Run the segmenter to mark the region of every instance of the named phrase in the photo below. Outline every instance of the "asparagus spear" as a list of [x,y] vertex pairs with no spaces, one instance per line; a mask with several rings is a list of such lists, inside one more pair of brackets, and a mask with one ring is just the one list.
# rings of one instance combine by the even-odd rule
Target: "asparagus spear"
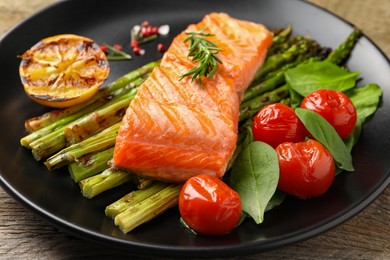
[[167,187],[151,196],[140,202],[130,206],[124,211],[117,215],[114,220],[115,224],[125,233],[127,233],[135,228],[140,225],[154,218],[173,206],[177,205],[181,186],[176,184],[172,184]]
[[277,46],[278,44],[286,42],[290,35],[291,35],[292,31],[292,26],[290,23],[289,25],[278,33],[277,34],[273,39],[273,42],[271,47],[272,49],[272,46]]
[[147,178],[140,177],[139,180],[139,182],[137,188],[140,189],[145,189],[152,185],[154,182],[154,180]]
[[53,124],[59,124],[56,122],[63,120],[64,120],[68,117],[78,112],[91,104],[95,102],[96,101],[91,99],[78,105],[73,106],[65,109],[55,109],[36,117],[31,118],[26,120],[25,123],[25,129],[30,133],[32,133],[41,129],[50,127]]
[[343,64],[345,61],[349,56],[357,41],[362,35],[362,31],[358,28],[354,28],[352,32],[344,42],[340,44],[337,48],[332,51],[325,60],[339,65]]
[[256,97],[241,104],[240,109],[239,122],[243,122],[245,120],[249,118],[251,118],[263,107],[268,104],[276,103],[285,98],[289,95],[287,85],[284,85],[272,91],[264,93],[258,97]]
[[131,82],[145,75],[150,73],[155,67],[160,65],[160,60],[156,61],[153,61],[135,70],[128,73],[111,83],[107,85],[107,90],[106,88],[105,92],[109,93],[117,90],[124,87],[130,83]]
[[265,79],[269,79],[279,72],[285,71],[289,68],[294,67],[298,65],[305,60],[312,57],[323,57],[326,52],[327,48],[321,47],[318,43],[313,40],[301,37],[295,37],[292,45],[285,51],[281,53],[272,55],[268,57],[262,68],[257,72],[252,82],[247,91],[246,95],[250,92],[252,88],[258,86],[258,84],[265,80]]
[[297,45],[292,45],[289,49],[282,53],[273,55],[274,56],[269,56],[266,61],[263,65],[261,69],[257,71],[252,82],[250,87],[259,83],[260,82],[262,77],[272,71],[278,68],[279,68],[285,64],[290,62],[296,58],[298,54],[298,50],[299,50]]
[[244,93],[243,99],[242,101],[243,103],[261,94],[272,90],[281,85],[285,83],[285,73],[288,69],[293,68],[301,64],[305,64],[312,61],[321,60],[321,58],[316,56],[312,58],[309,54],[308,56],[300,56],[294,61],[287,64],[280,69],[271,73],[260,83],[247,89]]
[[291,46],[291,42],[289,39],[290,36],[292,32],[292,27],[293,26],[289,25],[287,27],[283,29],[274,36],[272,45],[271,46],[268,50],[267,55],[270,56],[279,53],[284,52],[284,51],[289,48],[285,46]]
[[134,87],[131,83],[136,80],[143,77],[151,72],[155,66],[159,66],[160,61],[153,61],[139,68],[124,75],[113,82],[109,84],[104,87],[93,97],[89,100],[81,104],[68,108],[60,110],[53,110],[44,114],[43,115],[26,120],[25,125],[26,130],[30,132],[34,132],[55,122],[59,120],[67,117],[77,112],[100,99],[105,99],[110,96],[114,92],[121,89],[126,88],[132,88]]
[[273,44],[269,49],[267,53],[267,54],[268,57],[272,56],[279,55],[285,52],[294,45],[296,45],[302,41],[310,40],[311,39],[301,36],[294,36],[286,41],[279,44]]
[[291,102],[291,98],[289,97],[282,99],[279,103],[289,106],[290,106]]
[[133,182],[138,184],[139,180],[138,176],[136,175],[112,169],[107,169],[99,174],[80,181],[79,183],[83,196],[88,198],[92,198],[105,191],[113,188],[125,183],[129,182]]
[[[71,163],[68,168],[72,178],[76,183],[82,180],[93,176],[107,169],[109,160],[111,160],[114,152],[114,146],[105,150],[99,152],[95,152],[91,154],[88,154],[80,158],[75,162]],[[139,179],[138,189],[144,189],[150,186],[154,182],[150,179],[140,178]]]
[[[120,121],[123,117],[131,101],[136,95],[137,89],[133,89],[127,93],[112,100],[103,106],[93,112],[88,114],[81,118],[73,122],[64,128],[64,134],[68,144],[74,144],[79,142],[87,138],[92,135],[97,133],[110,126]],[[143,79],[138,79],[134,84],[139,85],[143,82]]]
[[[88,113],[90,113],[97,109],[98,107],[102,106],[104,102],[103,100],[99,100],[68,116],[53,122],[45,127],[41,128],[36,131],[31,133],[20,140],[21,145],[29,149],[31,149],[31,148],[30,144],[35,141],[55,131],[56,130],[65,128],[64,127],[64,126]],[[49,113],[46,114],[49,115]],[[54,110],[57,111],[59,110]]]
[[53,170],[73,162],[84,155],[94,152],[102,151],[110,147],[114,146],[118,130],[119,130],[120,123],[116,123],[103,131],[79,143],[73,144],[68,147],[61,150],[61,151],[47,159],[44,163],[49,170]]
[[168,186],[169,184],[162,182],[155,182],[154,184],[145,189],[142,189],[133,191],[106,207],[105,212],[106,216],[107,216],[114,219],[117,215],[124,211],[128,208],[150,197]]
[[[29,146],[32,150],[33,155],[36,160],[40,160],[62,149],[66,146],[67,142],[65,133],[67,133],[72,144],[94,134],[104,129],[101,125],[107,126],[120,121],[120,120],[124,113],[119,113],[127,106],[135,95],[136,89],[134,89],[114,99],[102,106],[97,110],[88,114],[81,116],[77,120],[66,125],[49,134],[38,139],[29,144]],[[75,128],[84,130],[85,131],[79,135],[73,132]],[[144,79],[140,79],[133,82],[139,85]],[[65,130],[66,126],[70,129]],[[80,126],[76,125],[80,123]]]
[[244,93],[243,99],[242,102],[244,103],[247,101],[252,99],[261,94],[272,90],[281,85],[285,83],[284,71],[278,71],[275,76],[256,85],[251,88],[248,88]]
[[72,180],[77,183],[82,180],[97,174],[101,172],[107,168],[107,162],[111,159],[113,155],[114,147],[112,147],[105,150],[99,152],[95,152],[91,154],[88,154],[80,158],[75,162],[71,163],[68,167]]
[[30,148],[31,148],[33,157],[38,161],[41,160],[49,155],[54,153],[62,149],[66,146],[66,140],[63,134],[63,128],[60,128],[49,134],[43,137],[36,140],[29,144]]

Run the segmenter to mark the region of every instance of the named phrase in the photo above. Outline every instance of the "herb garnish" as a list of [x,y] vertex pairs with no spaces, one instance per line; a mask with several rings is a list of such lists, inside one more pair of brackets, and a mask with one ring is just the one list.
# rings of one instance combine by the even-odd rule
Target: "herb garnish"
[[202,87],[203,85],[201,79],[203,75],[207,78],[211,78],[215,73],[218,67],[218,63],[222,64],[222,62],[216,55],[220,50],[216,44],[206,39],[209,36],[213,36],[213,34],[205,33],[205,29],[196,31],[186,32],[188,36],[182,41],[185,43],[190,41],[189,52],[187,57],[192,57],[192,62],[199,62],[198,65],[181,76],[179,80],[192,75],[192,81],[198,80]]
[[108,49],[106,55],[107,59],[112,61],[115,60],[130,60],[132,59],[131,55],[128,54],[115,47],[108,44],[104,44],[103,46]]

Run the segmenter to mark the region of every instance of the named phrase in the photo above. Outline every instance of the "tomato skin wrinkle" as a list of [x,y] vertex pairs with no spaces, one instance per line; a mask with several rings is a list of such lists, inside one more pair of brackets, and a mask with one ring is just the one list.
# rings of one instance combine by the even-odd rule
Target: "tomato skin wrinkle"
[[216,186],[207,185],[207,183],[205,183],[204,179],[198,178],[196,178],[192,184],[187,186],[189,187],[188,188],[184,193],[185,198],[189,200],[200,199],[206,201],[211,201],[215,202],[217,201],[216,194]]
[[278,188],[287,193],[303,199],[319,196],[325,193],[329,188],[333,182],[335,174],[335,163],[330,153],[323,145],[316,141],[311,139],[305,142],[293,143],[290,142],[279,145],[276,149],[278,155],[280,168],[280,177],[279,179]]
[[191,178],[184,184],[179,197],[179,210],[182,217],[186,224],[199,233],[207,235],[222,235],[231,231],[237,224],[241,216],[242,207],[239,195],[220,179],[205,174],[201,174]]
[[300,107],[311,110],[316,112],[326,119],[335,129],[339,135],[342,139],[346,138],[353,130],[355,126],[357,118],[356,110],[351,100],[343,93],[338,91],[332,90],[321,89],[311,93],[304,98],[301,103]]
[[296,142],[303,141],[308,134],[306,129],[303,124],[296,115],[292,108],[280,103],[276,103],[274,104],[268,105],[261,109],[258,113],[254,118],[252,126],[253,135],[255,140],[264,142],[270,145],[274,148],[281,143],[286,142]]

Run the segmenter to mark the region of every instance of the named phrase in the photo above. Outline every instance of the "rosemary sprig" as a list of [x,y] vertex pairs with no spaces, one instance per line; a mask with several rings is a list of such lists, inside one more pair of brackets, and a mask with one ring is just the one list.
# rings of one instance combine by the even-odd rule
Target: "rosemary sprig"
[[206,39],[209,36],[213,36],[213,34],[205,33],[205,29],[196,31],[186,32],[188,36],[182,41],[186,43],[186,42],[190,41],[189,52],[187,57],[192,57],[192,62],[198,62],[198,65],[181,76],[179,80],[183,79],[183,78],[188,76],[192,76],[192,81],[198,80],[202,87],[203,85],[201,79],[203,75],[207,78],[211,78],[215,73],[218,67],[218,63],[222,64],[222,62],[216,55],[220,50],[216,44]]
[[131,55],[128,54],[120,50],[115,49],[113,46],[106,44],[103,45],[106,46],[108,48],[109,52],[106,56],[108,60],[128,60],[132,59]]

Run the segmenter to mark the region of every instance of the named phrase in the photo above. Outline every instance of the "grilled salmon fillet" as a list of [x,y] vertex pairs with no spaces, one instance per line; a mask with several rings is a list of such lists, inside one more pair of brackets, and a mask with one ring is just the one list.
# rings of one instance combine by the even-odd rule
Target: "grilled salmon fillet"
[[[203,20],[197,24],[192,24],[183,32],[176,37],[163,57],[160,67],[156,67],[148,78],[140,87],[136,96],[129,106],[123,119],[116,141],[113,159],[111,163],[113,167],[135,173],[147,177],[172,182],[183,182],[193,176],[200,174],[207,174],[218,177],[222,177],[236,146],[240,99],[257,71],[264,61],[268,48],[272,42],[272,34],[262,25],[233,18],[223,13],[212,13],[205,16]],[[202,80],[203,86],[197,81],[191,81],[191,77],[186,77],[179,81],[179,77],[197,65],[188,58],[188,44],[182,41],[188,36],[184,32],[203,29],[215,35],[208,38],[222,50],[217,55],[222,61],[213,77]]]

